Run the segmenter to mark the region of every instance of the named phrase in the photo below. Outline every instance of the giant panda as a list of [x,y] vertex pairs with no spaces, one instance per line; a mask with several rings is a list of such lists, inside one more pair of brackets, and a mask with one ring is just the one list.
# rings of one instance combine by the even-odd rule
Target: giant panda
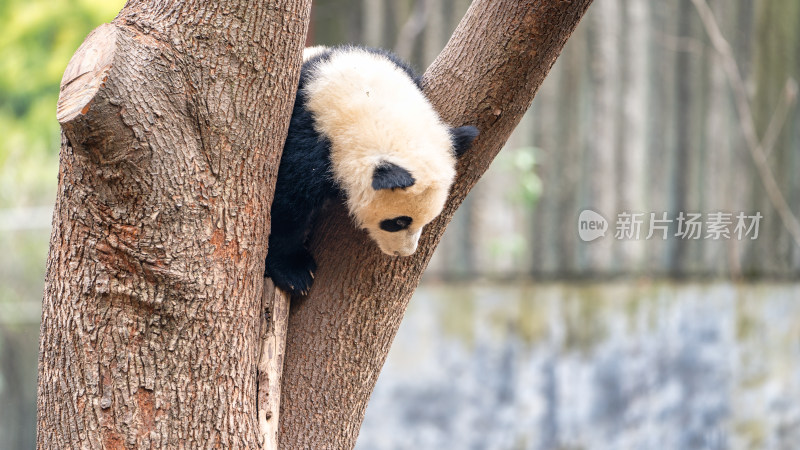
[[343,196],[355,225],[365,229],[384,254],[404,257],[415,252],[423,227],[441,213],[455,176],[456,158],[470,147],[479,132],[474,126],[449,127],[442,121],[422,92],[421,79],[407,64],[385,50],[352,46],[306,48],[288,134],[279,168],[271,214],[272,226],[265,272],[276,286],[294,296],[306,295],[313,281],[316,263],[305,247],[307,232],[326,199]]

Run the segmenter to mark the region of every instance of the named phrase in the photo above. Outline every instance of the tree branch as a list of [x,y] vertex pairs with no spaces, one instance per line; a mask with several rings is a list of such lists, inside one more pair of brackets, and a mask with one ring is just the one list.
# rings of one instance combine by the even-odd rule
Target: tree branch
[[420,277],[455,210],[498,152],[531,103],[533,96],[592,0],[475,0],[446,47],[425,74],[425,91],[444,119],[452,125],[474,124],[482,131],[474,149],[459,161],[458,176],[443,214],[427,226],[417,254],[407,258],[394,258],[381,254],[363,232],[355,229],[342,205],[334,204],[323,213],[312,234],[311,248],[319,267],[311,294],[290,313],[280,419],[280,448],[353,448],[368,400],[410,298],[419,282]]
[[796,102],[798,89],[797,83],[794,79],[788,78],[782,91],[782,95],[779,99],[779,102],[774,111],[767,128],[761,140],[761,148],[764,150],[767,160],[773,151],[779,136],[785,124],[787,116],[792,109]]

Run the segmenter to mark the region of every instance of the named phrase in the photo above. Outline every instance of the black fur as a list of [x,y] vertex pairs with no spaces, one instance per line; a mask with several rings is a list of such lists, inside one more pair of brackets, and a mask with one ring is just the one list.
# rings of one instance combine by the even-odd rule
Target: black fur
[[462,126],[455,128],[451,128],[450,131],[451,140],[453,144],[456,157],[462,156],[471,146],[474,140],[478,137],[479,131],[475,126]]
[[383,162],[376,167],[373,173],[372,187],[374,190],[391,189],[399,188],[403,189],[414,185],[416,181],[409,171],[395,164],[388,162]]
[[330,169],[330,143],[326,137],[316,132],[313,127],[313,117],[307,108],[303,90],[318,62],[330,57],[330,52],[323,52],[303,64],[287,137],[282,154],[271,212],[272,220],[265,274],[271,278],[276,286],[293,295],[306,295],[313,281],[313,274],[316,270],[316,263],[305,247],[307,233],[315,216],[326,198],[336,195]]
[[[306,295],[311,287],[316,267],[314,259],[305,247],[305,242],[312,223],[326,199],[339,195],[339,188],[333,183],[330,159],[330,143],[328,139],[314,130],[314,120],[306,105],[304,87],[312,79],[319,64],[330,59],[332,51],[338,48],[330,48],[305,62],[302,67],[288,134],[279,168],[275,194],[271,210],[272,224],[265,272],[278,287],[294,296]],[[421,90],[421,79],[410,66],[388,51],[380,49],[363,48],[367,51],[385,56],[408,75]]]

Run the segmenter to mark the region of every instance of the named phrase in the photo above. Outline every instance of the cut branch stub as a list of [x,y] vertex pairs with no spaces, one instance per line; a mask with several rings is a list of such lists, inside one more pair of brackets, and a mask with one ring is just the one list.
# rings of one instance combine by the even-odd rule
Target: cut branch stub
[[[147,146],[137,140],[132,129],[123,122],[121,100],[107,84],[110,77],[114,75],[117,58],[123,33],[115,24],[105,24],[92,31],[73,56],[68,64],[62,79],[56,114],[62,129],[73,149],[87,151],[91,162],[96,165],[102,166],[121,161],[133,151]],[[105,173],[107,179],[111,174]]]
[[93,31],[78,49],[71,59],[62,78],[60,92],[57,107],[57,120],[64,126],[81,114],[85,115],[88,111],[90,104],[105,81],[107,73],[111,67],[116,47],[117,31],[115,26],[110,24],[104,24]]

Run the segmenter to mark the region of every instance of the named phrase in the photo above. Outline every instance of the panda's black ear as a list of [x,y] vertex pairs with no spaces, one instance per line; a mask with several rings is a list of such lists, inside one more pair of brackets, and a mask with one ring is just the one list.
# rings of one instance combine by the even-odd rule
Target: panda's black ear
[[462,156],[465,152],[471,148],[473,142],[479,134],[479,130],[473,126],[468,125],[450,129],[450,136],[453,144],[455,156],[458,157]]
[[406,188],[415,185],[415,179],[408,170],[392,163],[383,161],[374,170],[373,174],[372,185],[373,189],[378,190],[385,189]]

